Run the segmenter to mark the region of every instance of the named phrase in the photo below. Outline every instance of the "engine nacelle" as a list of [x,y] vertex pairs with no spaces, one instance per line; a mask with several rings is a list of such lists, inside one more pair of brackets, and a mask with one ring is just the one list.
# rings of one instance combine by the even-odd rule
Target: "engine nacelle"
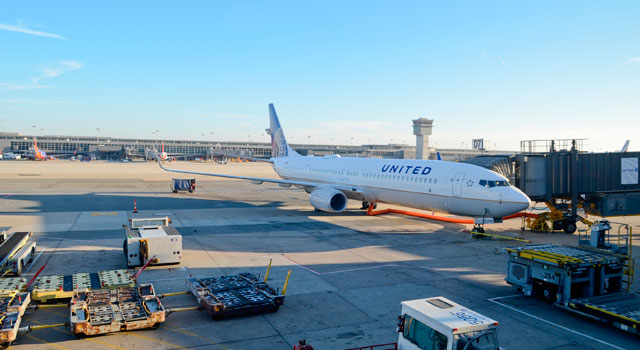
[[327,212],[339,212],[343,211],[346,207],[347,203],[347,199],[346,195],[342,192],[331,188],[319,188],[311,192],[310,197],[310,203],[315,209]]

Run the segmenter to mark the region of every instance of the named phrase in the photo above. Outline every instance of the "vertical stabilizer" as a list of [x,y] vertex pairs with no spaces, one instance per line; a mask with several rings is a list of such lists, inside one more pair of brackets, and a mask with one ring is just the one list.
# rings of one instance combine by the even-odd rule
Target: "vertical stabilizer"
[[272,149],[272,157],[276,158],[279,157],[297,156],[298,154],[292,149],[288,145],[278,118],[273,104],[269,104],[269,109],[270,125],[269,132],[271,137]]
[[38,150],[37,142],[37,138],[35,136],[34,139],[34,152],[37,152]]
[[630,140],[626,140],[626,141],[621,150],[619,151],[623,153],[624,153],[628,151],[629,146],[630,142]]

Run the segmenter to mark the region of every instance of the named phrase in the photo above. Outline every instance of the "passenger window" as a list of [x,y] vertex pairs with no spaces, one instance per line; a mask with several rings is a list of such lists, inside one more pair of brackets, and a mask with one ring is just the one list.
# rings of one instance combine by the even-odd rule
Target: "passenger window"
[[410,316],[405,315],[405,320],[403,333],[403,337],[416,345],[421,349],[445,350],[447,346],[448,338],[443,334],[433,329]]

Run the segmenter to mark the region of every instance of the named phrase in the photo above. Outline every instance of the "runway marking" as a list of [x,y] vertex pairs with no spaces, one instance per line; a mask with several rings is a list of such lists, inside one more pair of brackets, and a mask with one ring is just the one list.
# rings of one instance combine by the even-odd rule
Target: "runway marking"
[[393,264],[385,264],[366,267],[357,268],[353,268],[340,270],[325,272],[319,272],[312,269],[306,266],[300,264],[292,260],[281,255],[281,258],[289,262],[310,272],[316,275],[325,275],[342,273],[349,272],[364,270],[374,269],[388,267],[416,268],[417,269],[431,270],[431,268],[425,267],[407,265]]
[[85,340],[88,340],[93,342],[99,344],[112,348],[120,350],[126,350],[126,348],[104,342],[94,338],[85,338]]
[[25,337],[34,340],[43,344],[48,344],[46,345],[59,349],[68,350],[70,349],[53,343],[51,343],[43,339],[37,337],[30,334],[26,334]]
[[167,342],[162,341],[157,339],[155,339],[138,334],[134,334],[133,332],[124,332],[124,334],[129,335],[143,339],[149,341],[156,343],[165,345],[178,349],[183,349],[185,348],[179,345]]
[[12,193],[0,193],[0,197],[1,195],[0,199],[8,198],[9,197],[15,195]]
[[564,330],[581,336],[597,342],[611,347],[617,349],[622,350],[626,350],[626,349],[606,342],[574,330],[552,322],[518,309],[514,307],[502,303],[495,300],[510,298],[516,295],[512,295],[510,296],[493,298],[487,299],[489,301],[527,316]]
[[118,212],[93,212],[92,211],[91,216],[117,216],[118,214]]
[[47,248],[43,248],[38,255],[34,258],[30,264],[30,265],[26,271],[24,271],[25,274],[29,272],[35,265],[37,261],[44,252],[46,249]]
[[[111,344],[98,340],[94,338],[85,338],[81,340],[84,340],[99,344],[115,349],[122,350],[126,350],[125,348],[115,345]],[[66,330],[64,330],[56,328],[51,328],[55,331],[60,332],[66,334],[71,334]],[[42,324],[42,322],[41,322],[33,320],[31,321],[37,324]],[[54,310],[45,309],[43,310],[48,311],[54,312],[52,311]],[[52,344],[47,342],[47,344],[52,345],[54,344]],[[68,348],[60,347],[63,349],[67,349]]]
[[178,327],[174,327],[163,324],[162,328],[171,331],[191,336],[202,340],[209,344],[215,344],[222,347],[226,349],[232,349],[225,345],[226,344],[220,343],[216,344],[212,339],[204,337],[194,333],[190,332]]

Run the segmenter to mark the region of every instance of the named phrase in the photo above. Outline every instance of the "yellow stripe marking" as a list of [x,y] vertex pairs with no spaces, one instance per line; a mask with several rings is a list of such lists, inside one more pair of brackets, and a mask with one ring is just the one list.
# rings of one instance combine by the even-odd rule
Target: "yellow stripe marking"
[[126,350],[125,348],[115,345],[104,342],[101,341],[93,338],[86,338],[84,339],[98,344],[99,344],[115,349],[122,350]]
[[25,337],[34,340],[43,344],[48,344],[46,345],[59,349],[68,350],[70,349],[56,344],[51,343],[42,339],[29,334],[26,334]]
[[163,325],[162,329],[167,329],[167,330],[191,336],[207,342],[209,344],[214,344],[216,343],[212,341],[213,340],[202,336],[185,330],[177,327],[172,327],[164,325]]
[[173,348],[177,348],[182,349],[185,348],[179,345],[167,342],[162,341],[157,339],[155,339],[131,332],[124,332],[124,334],[129,335],[136,337],[153,342],[169,346]]

